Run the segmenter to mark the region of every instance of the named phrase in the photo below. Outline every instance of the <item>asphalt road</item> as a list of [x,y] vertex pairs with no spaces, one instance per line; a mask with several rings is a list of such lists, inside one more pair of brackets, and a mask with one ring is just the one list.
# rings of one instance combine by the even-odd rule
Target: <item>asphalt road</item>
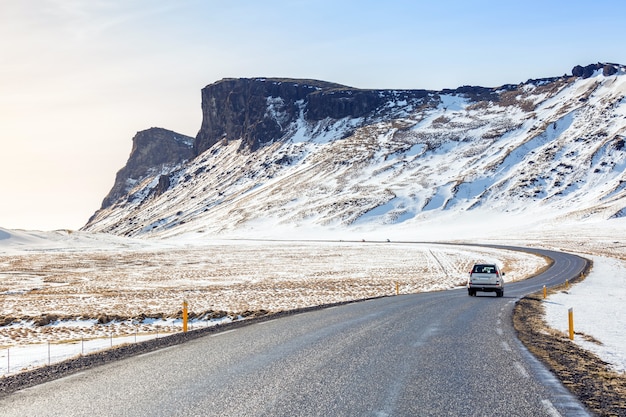
[[588,416],[581,404],[519,343],[512,327],[511,312],[518,297],[541,288],[544,284],[552,286],[578,274],[584,266],[583,260],[574,256],[549,252],[555,263],[551,269],[537,278],[506,286],[504,297],[480,293],[475,297],[468,297],[466,289],[390,297],[319,310],[236,328],[165,349],[127,359],[16,392],[0,400],[0,414],[6,416],[394,416]]

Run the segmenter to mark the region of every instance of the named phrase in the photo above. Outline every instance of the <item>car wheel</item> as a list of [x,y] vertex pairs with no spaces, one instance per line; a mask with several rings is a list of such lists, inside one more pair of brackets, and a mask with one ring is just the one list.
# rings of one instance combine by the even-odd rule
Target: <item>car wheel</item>
[[503,291],[498,291],[497,293],[497,297],[503,297]]

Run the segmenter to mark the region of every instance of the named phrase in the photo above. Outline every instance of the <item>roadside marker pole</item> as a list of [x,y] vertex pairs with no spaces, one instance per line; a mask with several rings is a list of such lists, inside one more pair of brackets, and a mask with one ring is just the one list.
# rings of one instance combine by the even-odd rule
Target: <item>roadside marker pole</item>
[[574,325],[573,312],[573,308],[569,308],[568,311],[569,331],[569,339],[572,340],[574,339]]
[[396,295],[399,295],[399,284],[400,283],[396,282]]
[[186,300],[184,301],[183,302],[183,312],[182,310],[183,318],[183,332],[185,332],[186,333],[188,329],[188,304]]
[[547,290],[545,284],[543,287],[543,298],[546,299],[547,297]]

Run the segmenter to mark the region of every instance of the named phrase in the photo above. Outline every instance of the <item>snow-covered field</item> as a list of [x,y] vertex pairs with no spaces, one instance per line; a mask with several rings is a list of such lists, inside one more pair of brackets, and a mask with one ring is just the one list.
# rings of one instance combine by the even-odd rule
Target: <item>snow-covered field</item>
[[[345,239],[287,241],[281,240],[225,240],[193,239],[170,241],[133,240],[81,232],[26,232],[0,230],[0,375],[71,356],[119,344],[180,330],[180,312],[184,300],[188,301],[193,326],[209,326],[221,320],[234,320],[259,311],[276,311],[362,298],[411,292],[446,290],[464,285],[469,265],[476,261],[493,261],[502,265],[509,281],[523,279],[545,265],[544,259],[521,253],[453,245],[402,243],[411,237],[396,230],[391,240],[374,238],[374,231],[361,240],[347,233]],[[625,344],[623,313],[626,297],[625,274],[626,244],[621,236],[625,221],[616,220],[609,223],[577,224],[575,228],[541,227],[513,234],[491,233],[469,243],[491,243],[536,246],[594,255],[594,269],[588,279],[565,294],[554,295],[547,302],[549,323],[559,330],[568,319],[557,308],[575,307],[576,330],[601,341],[602,346],[585,341],[581,334],[575,339],[624,372]],[[445,230],[455,230],[454,224],[449,224],[435,236],[441,240],[454,240]],[[420,236],[426,240],[436,240],[426,226]],[[604,311],[613,320],[609,326],[599,311]],[[492,230],[506,230],[504,223]],[[588,297],[598,290],[601,295]]]
[[601,358],[612,365],[614,369],[620,372],[626,372],[626,317],[623,312],[626,305],[626,262],[612,258],[593,256],[594,267],[589,276],[581,283],[571,287],[567,290],[549,296],[545,304],[547,321],[550,326],[567,334],[569,330],[568,309],[572,309],[574,317],[575,342],[585,349],[593,352]]

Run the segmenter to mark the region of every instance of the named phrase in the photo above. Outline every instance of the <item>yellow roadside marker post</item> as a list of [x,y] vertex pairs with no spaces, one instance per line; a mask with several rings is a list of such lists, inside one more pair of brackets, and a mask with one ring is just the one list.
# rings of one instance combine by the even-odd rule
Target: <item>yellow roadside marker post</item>
[[188,304],[186,300],[184,301],[183,302],[183,312],[182,310],[183,315],[182,320],[183,318],[183,332],[187,332],[188,322]]
[[572,340],[574,339],[574,327],[573,312],[573,308],[569,308],[568,311],[569,331],[569,339]]
[[547,297],[547,290],[545,284],[543,287],[543,298],[546,299]]

